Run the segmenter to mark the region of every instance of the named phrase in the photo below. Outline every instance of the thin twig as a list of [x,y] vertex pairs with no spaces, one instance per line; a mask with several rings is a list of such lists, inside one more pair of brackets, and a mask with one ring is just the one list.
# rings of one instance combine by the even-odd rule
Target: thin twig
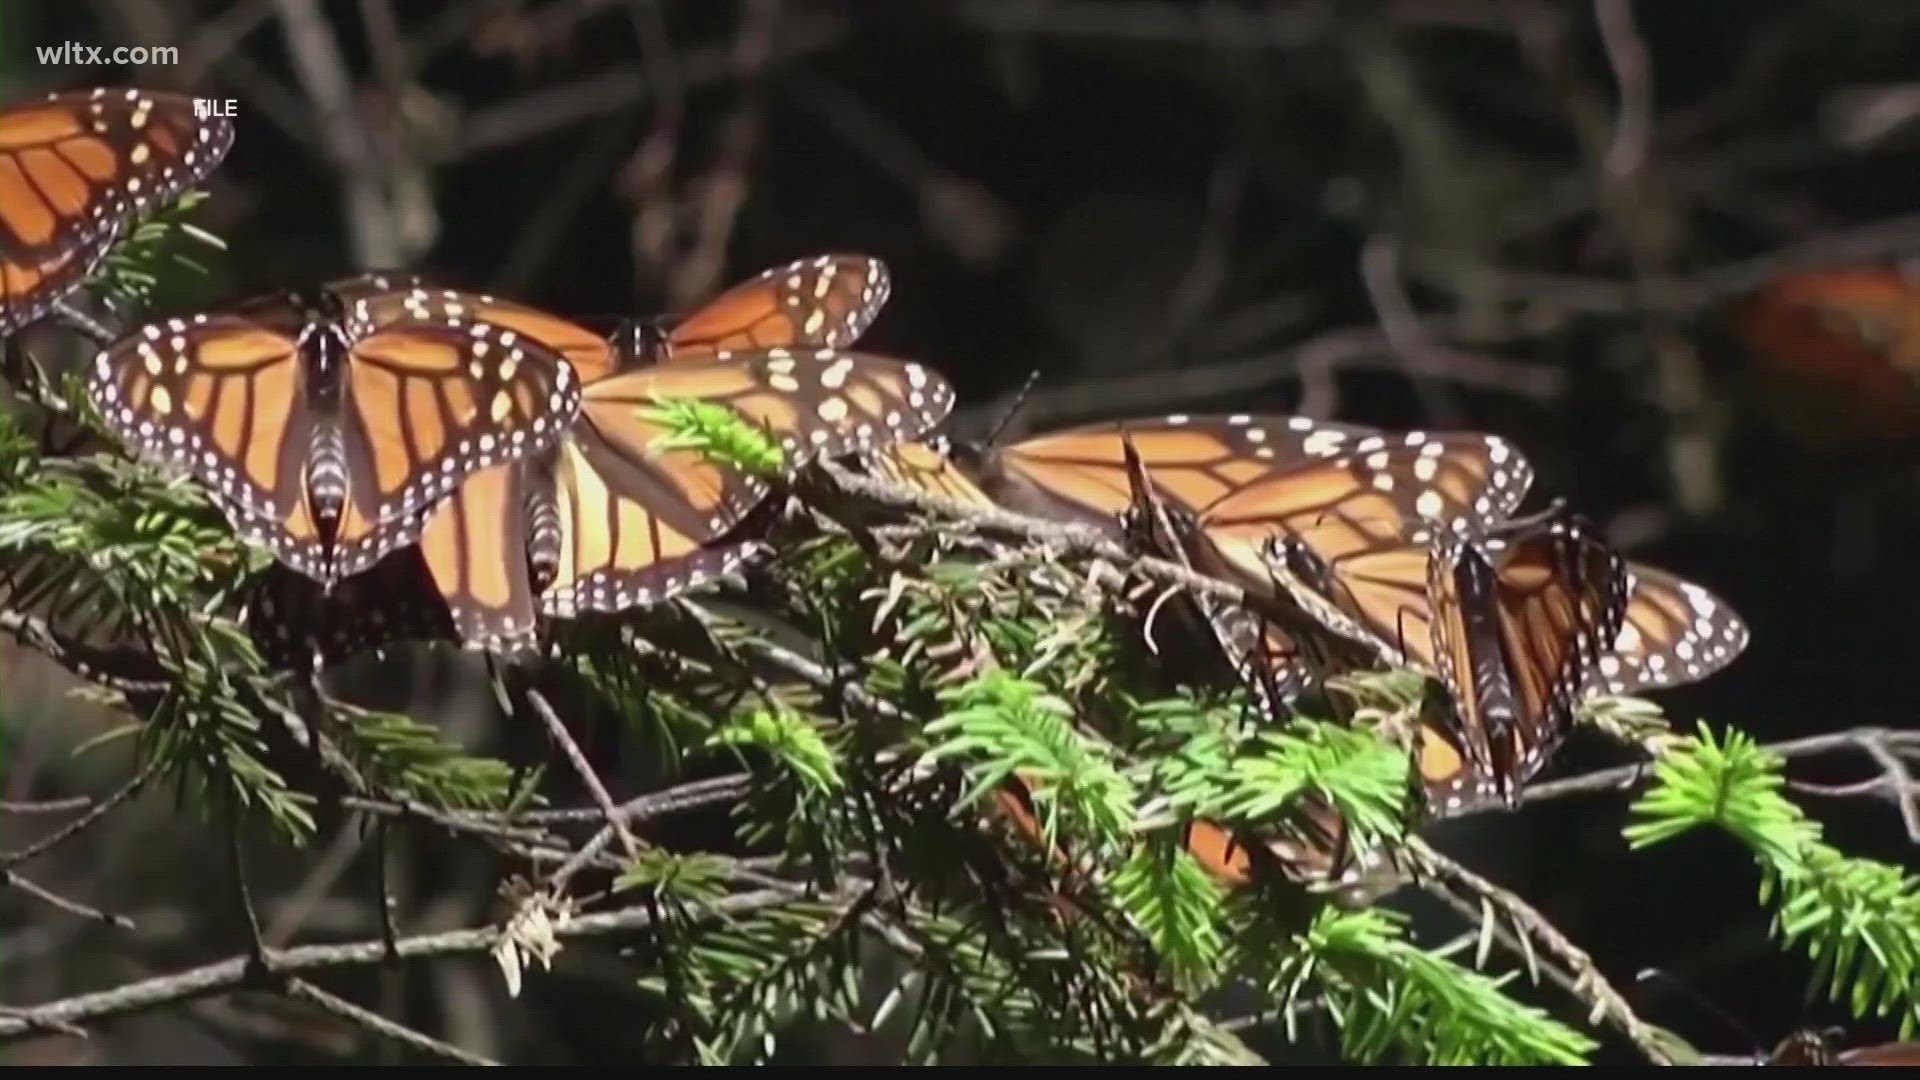
[[17,889],[50,905],[77,916],[127,930],[135,929],[135,923],[129,918],[107,912],[67,898],[33,882],[12,870],[0,871],[0,882]]
[[[1900,765],[1895,751],[1920,745],[1920,732],[1893,731],[1876,727],[1865,727],[1761,745],[1758,749],[1788,760],[1852,749],[1874,755],[1876,748]],[[1597,770],[1568,778],[1529,785],[1521,791],[1520,802],[1525,805],[1591,794],[1617,792],[1628,788],[1647,777],[1649,765],[1642,763]],[[1882,787],[1897,798],[1898,781],[1884,779],[1830,789],[1808,786],[1819,794],[1854,795],[1881,794]],[[1498,802],[1468,806],[1456,816],[1463,817],[1505,810]],[[1908,802],[1912,800],[1912,786],[1907,787]],[[1885,768],[1885,760],[1875,755],[1875,760]]]
[[352,79],[334,34],[315,0],[274,0],[294,72],[311,101],[329,159],[339,171],[356,264],[374,268],[393,268],[405,265],[404,231],[386,192],[372,142],[353,99]]
[[[566,83],[531,91],[507,102],[475,110],[463,124],[459,136],[436,157],[434,164],[451,163],[504,149],[516,143],[537,138],[606,113],[624,111],[647,101],[651,93],[646,65],[639,63],[614,64]],[[677,66],[681,80],[688,89],[751,75],[751,70],[740,70],[739,60],[730,46],[686,51]],[[782,31],[771,63],[775,66],[830,48],[845,36],[841,26],[815,24]]]
[[57,322],[84,335],[97,345],[104,346],[111,344],[119,335],[86,312],[64,300],[54,302],[52,310]]
[[313,909],[326,898],[359,851],[362,841],[350,819],[341,828],[329,849],[314,863],[303,880],[265,929],[264,940],[272,948],[281,948],[292,941]]
[[1907,766],[1889,746],[1884,731],[1862,741],[1861,745],[1883,770],[1893,798],[1897,805],[1910,840],[1920,845],[1920,796],[1916,792],[1913,778]]
[[529,703],[541,718],[555,742],[559,745],[602,812],[614,837],[620,840],[623,849],[629,858],[638,857],[641,848],[631,833],[606,788],[557,713],[537,690],[528,690],[525,695]]
[[1052,545],[1064,553],[1089,555],[1231,603],[1244,603],[1245,591],[1227,582],[1198,574],[1169,560],[1135,554],[1095,528],[1075,523],[1051,521],[997,508],[989,509],[849,471],[831,462],[821,462],[821,468],[843,491],[885,506],[932,512],[965,521],[974,526],[1015,534]]
[[236,899],[249,933],[249,960],[251,975],[263,979],[275,970],[271,953],[266,944],[259,915],[253,900],[250,882],[246,869],[241,832],[242,819],[238,792],[230,790],[228,794],[228,845],[229,867]]
[[[249,979],[249,956],[241,955],[179,973],[67,998],[0,1018],[0,1041],[12,1040],[50,1025],[89,1021],[132,1014],[241,987]],[[275,955],[278,972],[289,976],[381,964],[386,960],[386,944],[376,939],[344,944],[294,947]],[[491,926],[402,938],[397,951],[404,958],[483,954],[495,947],[499,932]],[[652,915],[642,906],[609,912],[577,916],[552,930],[557,939],[587,938],[648,928]],[[788,893],[766,890],[714,900],[702,908],[720,915],[750,913],[792,901]]]
[[147,763],[130,781],[86,812],[47,836],[24,848],[0,855],[0,870],[11,869],[59,845],[90,826],[139,791],[158,771],[161,761],[156,758]]
[[[1566,374],[1552,365],[1512,360],[1460,348],[1440,346],[1405,356],[1395,354],[1383,328],[1370,325],[1333,329],[1293,346],[1172,370],[1143,372],[1033,388],[1021,402],[1020,427],[1028,429],[1142,409],[1163,411],[1171,404],[1226,398],[1244,399],[1292,375],[1304,388],[1294,411],[1323,419],[1337,416],[1339,401],[1326,386],[1335,373],[1379,370],[1451,383],[1537,401],[1552,401],[1565,394]],[[964,411],[965,422],[991,423],[1004,415],[1010,403],[1003,395]],[[1438,342],[1447,340],[1454,330],[1443,319],[1426,319],[1427,332]]]
[[0,800],[0,812],[26,816],[32,815],[61,813],[84,809],[92,804],[92,798],[88,796],[76,796],[67,798],[39,802],[25,801]]
[[389,884],[387,844],[390,825],[387,821],[377,821],[373,823],[374,837],[374,874],[380,920],[381,938],[387,949],[387,961],[396,962],[400,959],[397,944],[399,938],[394,911],[394,901]]
[[0,1005],[0,1020],[14,1020],[27,1024],[35,1030],[61,1034],[84,1039],[90,1037],[84,1029],[65,1021],[35,1017],[30,1011]]
[[470,1052],[390,1020],[319,988],[304,980],[296,978],[288,981],[287,992],[290,997],[308,1002],[386,1038],[429,1054],[466,1065],[493,1066],[501,1063]]
[[1518,930],[1540,944],[1574,973],[1572,992],[1591,1006],[1594,1020],[1604,1019],[1631,1040],[1655,1064],[1672,1064],[1665,1043],[1652,1027],[1640,1019],[1617,989],[1609,983],[1591,956],[1572,942],[1532,906],[1513,893],[1493,883],[1436,850],[1418,837],[1409,837],[1408,850],[1429,873],[1452,882],[1491,902],[1509,918]]
[[739,92],[739,103],[719,126],[716,159],[699,185],[693,202],[695,231],[691,242],[669,269],[667,299],[670,309],[683,309],[715,291],[725,267],[730,238],[749,189],[750,162],[763,137],[766,107],[765,77],[774,56],[782,0],[747,0],[733,44],[733,63],[745,84]]
[[509,820],[474,811],[443,811],[412,800],[382,799],[360,796],[348,796],[341,799],[342,807],[389,818],[417,818],[452,832],[514,843],[540,843],[557,842],[557,838],[544,830],[517,825],[518,818]]

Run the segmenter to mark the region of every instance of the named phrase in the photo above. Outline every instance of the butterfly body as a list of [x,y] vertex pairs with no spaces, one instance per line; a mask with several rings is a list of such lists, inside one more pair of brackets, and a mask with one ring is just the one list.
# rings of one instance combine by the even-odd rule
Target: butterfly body
[[609,336],[609,341],[618,360],[617,370],[623,370],[665,362],[672,357],[673,348],[670,334],[657,320],[623,319]]
[[346,356],[352,345],[340,328],[345,316],[336,297],[323,291],[316,299],[295,292],[290,299],[303,311],[303,325],[295,343],[304,360],[303,396],[315,418],[310,434],[304,480],[317,532],[328,544],[337,541],[348,492],[347,450],[340,419],[344,407]]

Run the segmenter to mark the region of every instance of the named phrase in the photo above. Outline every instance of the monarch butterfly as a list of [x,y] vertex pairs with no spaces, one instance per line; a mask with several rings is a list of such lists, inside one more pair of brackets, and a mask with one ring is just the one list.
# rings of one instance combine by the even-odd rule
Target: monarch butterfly
[[[624,323],[605,336],[537,308],[491,295],[433,288],[416,276],[371,276],[376,318],[436,319],[449,312],[505,327],[563,354],[586,385],[584,416],[561,447],[468,475],[428,518],[419,538],[423,558],[462,642],[490,651],[513,653],[532,645],[538,613],[561,617],[652,602],[724,574],[742,563],[754,548],[749,541],[723,542],[770,489],[766,480],[718,466],[687,450],[647,453],[665,428],[632,412],[656,396],[707,399],[788,437],[788,465],[932,428],[952,405],[951,388],[918,364],[817,351],[865,331],[890,291],[885,265],[865,256],[823,255],[763,271],[663,331],[651,322]],[[328,605],[310,620],[329,622],[328,643],[338,652],[397,631],[434,629],[359,617],[350,606]],[[791,354],[778,345],[735,352],[732,344],[790,340],[816,351]]]
[[1340,632],[1372,645],[1386,662],[1434,675],[1412,746],[1425,801],[1449,812],[1497,793],[1511,803],[1522,783],[1544,762],[1565,732],[1573,701],[1622,625],[1627,585],[1624,563],[1583,521],[1560,506],[1533,518],[1445,528],[1432,537],[1418,530],[1405,540],[1375,536],[1336,551],[1286,536],[1267,545],[1283,587]]
[[1766,1064],[1777,1066],[1888,1066],[1920,1064],[1920,1042],[1908,1041],[1885,1043],[1837,1051],[1832,1044],[1837,1028],[1827,1032],[1799,1031],[1788,1037],[1767,1056]]
[[99,352],[88,385],[89,396],[111,430],[142,453],[198,478],[238,531],[326,587],[418,537],[422,514],[469,473],[551,447],[580,408],[580,389],[570,364],[546,345],[449,308],[424,318],[408,314],[370,315],[383,290],[360,279],[255,297],[223,312],[149,323]]
[[1920,433],[1920,314],[1920,286],[1910,274],[1894,266],[1828,267],[1787,275],[1771,283],[1736,311],[1733,327],[1755,359],[1766,393],[1761,399],[1790,431],[1817,443],[1903,439]]
[[[1468,558],[1471,535],[1451,534],[1432,541],[1417,532],[1412,543],[1389,542],[1360,546],[1327,560],[1296,538],[1281,538],[1268,547],[1278,578],[1327,624],[1369,645],[1386,661],[1439,677],[1455,671],[1457,684],[1468,682],[1465,661],[1440,646],[1443,625],[1436,611],[1458,612],[1446,597],[1459,595],[1449,581],[1433,578],[1448,558]],[[1695,583],[1641,562],[1623,561],[1619,573],[1624,595],[1611,639],[1600,620],[1586,623],[1600,644],[1579,666],[1579,681],[1565,706],[1595,693],[1627,694],[1700,680],[1730,664],[1747,645],[1750,630],[1727,603]],[[1487,758],[1485,741],[1456,731],[1450,718],[1457,705],[1436,697],[1416,736],[1419,762],[1431,800],[1448,809],[1495,792],[1498,775]],[[1554,510],[1547,516],[1495,527],[1492,546],[1497,553],[1505,543],[1500,534],[1545,523],[1560,522],[1570,539],[1568,547],[1594,557],[1603,548],[1585,524]],[[1614,582],[1614,571],[1585,574],[1588,581]],[[1524,771],[1537,767],[1550,746]],[[1461,700],[1457,685],[1448,696]],[[1472,562],[1484,568],[1485,556]],[[1532,623],[1541,626],[1543,612]]]
[[[1443,808],[1455,809],[1461,800],[1497,793],[1509,806],[1516,805],[1520,788],[1552,754],[1572,723],[1572,707],[1605,648],[1620,633],[1629,587],[1624,560],[1579,517],[1558,506],[1538,518],[1505,524],[1481,537],[1450,532],[1438,538],[1428,563],[1433,656],[1454,712],[1452,720],[1440,727],[1423,726],[1416,751],[1427,786],[1439,786]],[[1450,737],[1448,746],[1433,746],[1429,740],[1437,731]]]
[[10,333],[43,316],[55,302],[87,280],[131,219],[201,183],[226,156],[235,136],[229,119],[197,116],[191,97],[147,90],[100,87],[89,90],[56,92],[0,110],[0,333]]
[[[1221,470],[1226,479],[1148,463],[1155,492],[1184,519],[1183,554],[1197,571],[1243,587],[1248,608],[1284,632],[1303,668],[1293,675],[1305,683],[1374,658],[1360,652],[1336,633],[1342,625],[1323,604],[1301,603],[1312,596],[1286,587],[1267,554],[1276,537],[1287,538],[1321,561],[1336,561],[1351,551],[1388,544],[1418,543],[1434,532],[1487,525],[1508,516],[1531,484],[1532,467],[1499,436],[1450,432],[1364,433],[1364,429],[1313,442],[1302,438],[1299,450],[1231,458]],[[1273,450],[1272,438],[1253,443],[1258,450]]]
[[[1235,532],[1247,524],[1237,489],[1200,486],[1202,497],[1171,498],[1162,480],[1168,472],[1151,469],[1139,454],[1130,425],[1120,438],[1133,501],[1121,515],[1122,527],[1137,548],[1247,588],[1255,594],[1247,605],[1232,605],[1198,592],[1189,592],[1182,605],[1194,607],[1247,685],[1253,688],[1264,713],[1272,717],[1325,673],[1362,661],[1346,639],[1328,635],[1301,610],[1280,600],[1262,579],[1264,570],[1248,561],[1245,540]],[[1325,491],[1347,463],[1337,458],[1305,464],[1296,450],[1278,457],[1268,471],[1242,472],[1254,494],[1275,492],[1268,482],[1298,472],[1304,482],[1299,491]],[[1282,497],[1267,508],[1281,512],[1266,527],[1283,529],[1296,526]],[[1348,445],[1347,439],[1379,437],[1355,429],[1342,431],[1327,446]],[[1261,449],[1269,446],[1256,427],[1246,429]],[[1184,478],[1175,470],[1172,481]]]
[[430,296],[465,307],[476,320],[504,325],[556,349],[571,362],[581,382],[592,382],[622,370],[664,362],[714,361],[722,351],[734,354],[769,348],[841,348],[854,342],[871,324],[891,293],[891,275],[882,261],[862,255],[824,254],[769,268],[733,286],[681,319],[623,320],[604,333],[506,298],[438,285],[419,275],[370,275],[368,280],[385,294],[371,304],[375,317],[394,317],[412,301],[416,308]]
[[647,410],[657,398],[693,398],[728,409],[739,418],[777,432],[789,471],[812,459],[857,452],[889,438],[916,435],[943,420],[954,398],[946,381],[918,364],[828,349],[797,352],[777,348],[623,372],[586,386],[580,420],[554,453],[480,474],[429,519],[420,544],[465,636],[489,648],[512,649],[511,637],[531,631],[533,607],[556,619],[650,604],[730,570],[750,554],[751,542],[723,540],[769,489],[764,480],[709,462],[691,449],[654,449],[670,428]]

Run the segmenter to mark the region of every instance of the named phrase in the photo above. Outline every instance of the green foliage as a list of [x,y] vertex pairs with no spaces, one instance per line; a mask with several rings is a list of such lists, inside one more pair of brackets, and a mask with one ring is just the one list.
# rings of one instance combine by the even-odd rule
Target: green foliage
[[674,450],[693,450],[714,461],[762,476],[778,476],[784,468],[785,458],[781,446],[764,431],[755,427],[727,406],[698,399],[667,398],[655,394],[653,408],[642,410],[642,419],[669,429],[669,433],[656,439],[648,449],[656,453]]
[[1801,948],[1815,964],[1813,983],[1833,1001],[1846,1003],[1856,1017],[1899,1015],[1903,1033],[1920,1026],[1920,879],[1900,868],[1839,852],[1821,839],[1821,827],[1781,794],[1783,761],[1737,730],[1718,738],[1703,724],[1694,738],[1675,744],[1653,767],[1654,786],[1632,806],[1637,820],[1624,831],[1632,846],[1639,849],[1703,826],[1718,826],[1749,848],[1761,872],[1760,900],[1773,905],[1772,931],[1784,946]]
[[[1317,989],[1325,1009],[1339,1028],[1342,1057],[1352,1062],[1457,1065],[1583,1064],[1597,1043],[1538,1010],[1512,1001],[1498,981],[1407,940],[1403,932],[1404,918],[1385,910],[1342,911],[1329,908],[1317,912],[1307,927],[1291,936],[1289,953],[1270,966],[1265,988],[1289,1008]],[[1269,949],[1256,932],[1278,933],[1255,922],[1240,935],[1258,950]]]
[[1038,810],[1045,842],[1051,847],[1059,831],[1058,816],[1064,816],[1072,833],[1094,839],[1104,848],[1120,844],[1134,817],[1134,787],[1115,765],[1112,749],[1075,731],[1071,705],[1032,682],[996,669],[941,695],[950,712],[926,725],[926,733],[937,740],[950,735],[928,752],[929,760],[971,757],[967,772],[974,785],[965,798],[970,803],[1016,774],[1028,789]]
[[379,790],[447,810],[492,810],[502,808],[510,794],[513,769],[503,761],[471,756],[440,737],[435,730],[404,715],[334,702],[330,708],[335,718],[345,724],[344,742],[363,779]]
[[768,753],[813,796],[830,796],[843,785],[835,753],[808,718],[788,708],[753,708],[723,725],[708,739],[708,746],[753,746]]
[[175,266],[204,276],[209,270],[181,249],[183,239],[217,250],[226,250],[224,240],[184,220],[208,197],[204,191],[189,191],[168,205],[154,210],[109,251],[94,284],[119,306],[150,306],[163,281],[161,271]]
[[1175,980],[1188,990],[1209,984],[1226,945],[1218,914],[1223,890],[1184,848],[1170,843],[1140,844],[1114,875],[1110,885],[1115,902],[1146,935],[1156,953],[1168,965]]

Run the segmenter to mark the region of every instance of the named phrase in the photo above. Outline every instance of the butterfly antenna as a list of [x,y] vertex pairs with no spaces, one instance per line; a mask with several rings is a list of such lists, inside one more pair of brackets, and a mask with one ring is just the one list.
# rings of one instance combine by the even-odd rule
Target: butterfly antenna
[[1568,500],[1563,496],[1556,496],[1543,509],[1524,515],[1507,519],[1506,526],[1515,529],[1532,527],[1568,513]]
[[1025,404],[1027,398],[1040,376],[1038,369],[1033,369],[980,446],[983,452],[990,451]]
[[1642,984],[1657,980],[1678,992],[1679,996],[1713,1016],[1759,1052],[1764,1052],[1764,1047],[1751,1030],[1705,996],[1677,977],[1663,969],[1655,967],[1644,969],[1636,974],[1635,983]]

